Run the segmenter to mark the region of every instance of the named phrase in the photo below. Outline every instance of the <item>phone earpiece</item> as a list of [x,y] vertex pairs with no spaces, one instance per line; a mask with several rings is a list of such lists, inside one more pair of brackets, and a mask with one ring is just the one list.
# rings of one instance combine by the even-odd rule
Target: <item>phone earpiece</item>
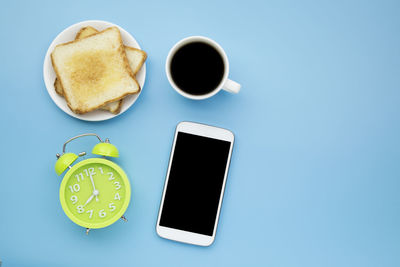
[[92,151],[93,154],[104,156],[113,157],[119,157],[119,153],[117,148],[113,144],[106,142],[102,142],[95,145]]
[[73,153],[66,153],[62,155],[61,155],[56,162],[55,166],[55,170],[57,174],[58,175],[62,174],[78,157],[79,156]]

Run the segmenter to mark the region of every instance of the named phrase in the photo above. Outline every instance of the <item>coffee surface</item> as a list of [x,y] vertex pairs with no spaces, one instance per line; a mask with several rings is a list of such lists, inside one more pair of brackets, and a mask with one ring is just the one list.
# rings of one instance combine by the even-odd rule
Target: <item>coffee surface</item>
[[207,94],[215,90],[222,80],[224,73],[224,65],[223,58],[215,48],[204,42],[193,42],[183,46],[176,52],[171,61],[170,70],[172,78],[177,86],[182,90],[189,94],[196,95],[202,95]]

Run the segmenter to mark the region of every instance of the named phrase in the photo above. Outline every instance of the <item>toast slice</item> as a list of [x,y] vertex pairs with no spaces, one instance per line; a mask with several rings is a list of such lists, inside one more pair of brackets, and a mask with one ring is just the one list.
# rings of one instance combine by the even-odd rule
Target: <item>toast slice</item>
[[120,33],[117,27],[111,27],[101,32],[83,39],[79,39],[74,41],[56,46],[51,55],[53,67],[56,73],[65,98],[71,110],[78,114],[86,113],[96,109],[108,103],[120,100],[127,95],[134,94],[140,91],[140,87],[135,79],[125,52]]
[[[147,54],[142,50],[127,46],[125,46],[125,50],[128,61],[134,75],[139,71],[147,58]],[[109,103],[99,108],[107,110],[114,114],[118,114],[121,110],[122,104],[123,99],[117,101]],[[87,26],[80,29],[76,36],[76,39],[82,39],[92,35],[100,32],[91,26]],[[63,96],[62,88],[58,79],[56,78],[54,85],[56,91],[59,95]]]
[[98,30],[90,26],[86,26],[86,27],[81,28],[77,34],[75,38],[76,39],[82,39],[95,34],[99,32]]

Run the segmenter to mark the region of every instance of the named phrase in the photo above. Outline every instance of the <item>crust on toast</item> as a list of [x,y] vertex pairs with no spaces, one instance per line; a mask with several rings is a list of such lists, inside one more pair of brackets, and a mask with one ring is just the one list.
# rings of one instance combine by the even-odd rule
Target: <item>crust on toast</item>
[[[135,48],[127,46],[125,46],[125,50],[128,51],[132,51],[140,53],[142,55],[142,59],[140,61],[136,66],[136,68],[132,69],[132,70],[135,76],[137,74],[146,60],[147,58],[147,53],[145,51]],[[131,67],[134,64],[130,64]],[[129,58],[128,59],[129,61]]]
[[90,26],[86,26],[86,27],[81,28],[76,35],[75,40],[85,38],[97,33],[99,33],[100,32],[96,29]]

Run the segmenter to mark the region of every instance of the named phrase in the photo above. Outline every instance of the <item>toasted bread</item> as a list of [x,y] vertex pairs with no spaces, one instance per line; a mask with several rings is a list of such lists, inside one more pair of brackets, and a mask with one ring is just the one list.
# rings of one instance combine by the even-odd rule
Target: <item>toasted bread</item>
[[82,39],[97,33],[100,32],[94,28],[90,26],[88,26],[80,29],[78,33],[76,35],[75,39]]
[[127,95],[136,93],[140,91],[140,87],[135,78],[128,61],[123,45],[120,33],[117,27],[111,27],[101,32],[83,39],[79,39],[74,41],[56,46],[51,56],[53,67],[56,73],[65,98],[71,110],[78,114],[86,113],[96,109],[108,103],[120,100]]
[[135,48],[127,46],[125,46],[125,50],[128,60],[130,66],[135,76],[137,74],[146,60],[147,58],[147,53],[142,50]]
[[[125,46],[125,50],[128,61],[134,75],[138,72],[147,58],[147,54],[142,50],[127,46]],[[118,114],[121,109],[123,99],[117,101],[109,103],[101,107],[101,109],[107,110],[114,114]],[[88,26],[80,29],[76,36],[76,39],[82,39],[97,33],[99,32],[96,29],[90,26]],[[60,83],[58,79],[56,78],[54,85],[56,91],[59,95],[63,96],[63,91]]]

